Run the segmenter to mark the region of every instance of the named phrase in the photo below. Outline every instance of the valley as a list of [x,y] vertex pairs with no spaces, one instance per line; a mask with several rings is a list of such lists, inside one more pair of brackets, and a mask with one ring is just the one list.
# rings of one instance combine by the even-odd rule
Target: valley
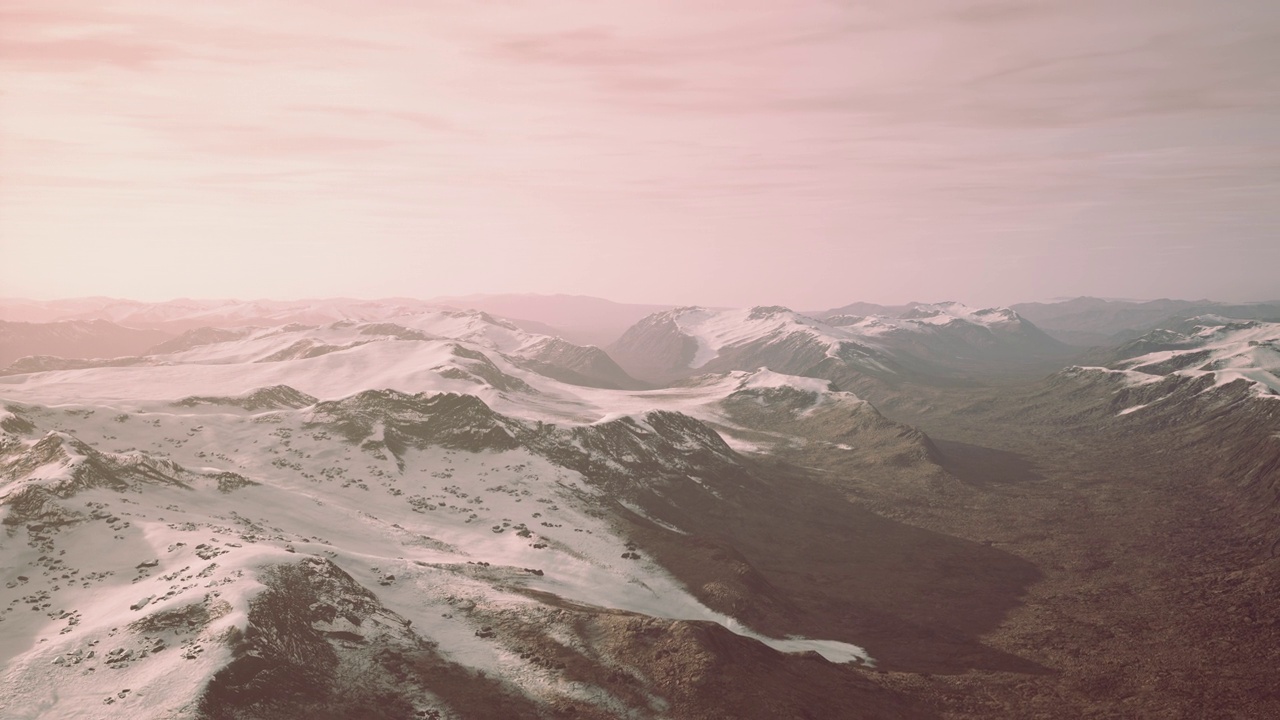
[[[0,374],[3,532],[0,605],[5,717],[645,717],[698,718],[1264,717],[1280,710],[1268,678],[1280,645],[1276,504],[1280,475],[1277,323],[1197,315],[1110,349],[1071,349],[1010,310],[918,305],[889,315],[809,317],[783,308],[660,310],[625,333],[609,353],[533,332],[481,312],[370,303],[327,306],[324,323],[255,323],[251,309],[222,308],[236,323],[191,329],[130,358],[21,357]],[[295,312],[273,306],[273,322]]]

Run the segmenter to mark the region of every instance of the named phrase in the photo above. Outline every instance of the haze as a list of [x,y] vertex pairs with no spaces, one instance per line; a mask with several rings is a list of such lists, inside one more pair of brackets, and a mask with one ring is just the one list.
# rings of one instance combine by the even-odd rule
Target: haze
[[174,297],[434,296],[494,292],[580,293],[633,302],[829,307],[852,301],[958,300],[989,305],[1068,295],[1273,299],[1280,260],[1280,5],[1271,0],[1087,2],[500,2],[233,1],[214,3],[45,0],[0,6],[0,294],[41,298],[100,295],[155,299]]

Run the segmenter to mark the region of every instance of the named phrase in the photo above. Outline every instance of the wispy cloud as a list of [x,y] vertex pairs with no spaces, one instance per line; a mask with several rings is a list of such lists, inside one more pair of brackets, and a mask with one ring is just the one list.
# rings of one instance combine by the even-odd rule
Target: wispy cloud
[[457,122],[437,113],[408,110],[381,109],[350,105],[297,105],[288,109],[300,113],[342,117],[364,122],[381,122],[390,121],[406,124],[428,130],[447,133],[466,132],[466,128],[461,127]]
[[[428,277],[356,259],[345,267],[354,274],[392,273],[388,290],[411,294],[427,281],[464,293],[501,278],[539,277],[544,290],[654,297],[641,278],[665,277],[662,264],[683,257],[708,294],[692,302],[750,302],[752,264],[796,278],[794,305],[820,306],[819,288],[840,286],[849,267],[868,274],[867,295],[889,300],[910,267],[902,299],[964,294],[958,262],[970,246],[973,264],[1002,256],[1004,293],[1177,294],[1174,288],[1031,288],[1035,273],[1088,267],[1104,245],[1117,263],[1139,263],[1157,247],[1197,246],[1205,238],[1231,236],[1240,251],[1273,258],[1280,162],[1280,4],[1264,2],[1052,0],[801,1],[622,0],[485,3],[332,0],[157,4],[125,0],[46,0],[0,5],[0,239],[60,249],[70,264],[55,275],[10,253],[0,283],[106,282],[73,251],[88,236],[117,248],[124,272],[153,245],[179,236],[193,242],[235,242],[279,264],[308,237],[324,256],[325,242],[354,235],[390,254],[427,238],[454,266],[422,262]],[[598,241],[611,261],[587,267],[586,240]],[[1193,248],[1180,275],[1164,265],[1169,281],[1197,278]],[[520,268],[493,267],[503,257],[522,259]],[[922,266],[933,250],[952,261]]]
[[135,71],[154,70],[160,63],[189,60],[235,64],[298,59],[298,53],[337,53],[378,49],[383,45],[337,34],[308,34],[248,26],[233,19],[187,19],[172,6],[153,13],[113,10],[100,4],[52,0],[48,7],[26,8],[0,7],[0,66],[26,72],[82,72],[105,66]]

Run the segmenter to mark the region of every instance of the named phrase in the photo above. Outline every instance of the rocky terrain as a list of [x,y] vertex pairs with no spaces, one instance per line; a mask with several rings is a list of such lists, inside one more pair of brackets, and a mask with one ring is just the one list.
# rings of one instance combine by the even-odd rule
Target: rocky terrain
[[1009,308],[972,309],[956,303],[916,304],[884,314],[851,315],[843,309],[822,313],[822,320],[779,306],[762,306],[744,310],[717,310],[689,307],[652,314],[629,329],[608,351],[634,376],[656,382],[668,382],[699,373],[767,367],[778,372],[833,379],[847,389],[864,389],[907,382],[954,383],[972,379],[1043,374],[1062,365],[1067,358],[1079,353],[1055,340]]
[[474,311],[355,309],[333,302],[330,321],[194,328],[131,356],[98,359],[20,358],[0,378],[0,667],[0,717],[775,718],[1268,717],[1280,711],[1270,674],[1280,659],[1280,380],[1280,324],[1212,315],[1186,318],[1109,349],[1073,355],[1012,310],[913,305],[890,312],[809,317],[781,308],[664,311],[639,322],[608,355]]

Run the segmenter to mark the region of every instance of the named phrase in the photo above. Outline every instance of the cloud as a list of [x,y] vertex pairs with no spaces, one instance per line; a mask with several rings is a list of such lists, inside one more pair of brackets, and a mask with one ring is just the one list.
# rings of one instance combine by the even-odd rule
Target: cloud
[[619,65],[652,64],[665,58],[665,54],[624,44],[613,29],[594,27],[547,33],[518,35],[499,40],[493,48],[496,54],[508,60],[523,63],[544,63],[574,65]]
[[457,122],[439,114],[412,110],[399,110],[337,105],[297,105],[289,108],[291,111],[326,116],[334,116],[353,119],[360,121],[392,121],[409,124],[418,128],[443,133],[455,133],[465,131]]
[[[1266,69],[1280,65],[1279,17],[1256,3],[1231,8],[1222,20],[1209,3],[1189,2],[1173,7],[1145,0],[1118,8],[1105,3],[1050,0],[1038,2],[940,2],[848,5],[844,15],[816,15],[798,10],[796,22],[734,24],[733,28],[655,34],[652,30],[601,25],[501,36],[491,47],[494,57],[519,71],[533,65],[563,69],[563,79],[595,93],[595,101],[657,113],[723,115],[833,115],[880,124],[1039,130],[1107,125],[1125,119],[1280,107],[1280,80]],[[530,76],[550,89],[556,87],[549,75]]]
[[74,2],[51,2],[49,8],[0,8],[0,67],[23,72],[80,72],[105,67],[137,72],[152,70],[165,63],[188,60],[239,64],[298,59],[299,53],[310,53],[320,58],[334,53],[377,50],[383,45],[336,34],[312,34],[259,29],[237,21],[185,18],[172,5],[149,14],[118,11],[88,3]]
[[[916,0],[800,1],[646,0],[358,3],[353,0],[229,0],[225,3],[142,3],[135,0],[45,0],[0,8],[1,218],[6,236],[71,249],[85,237],[133,248],[178,226],[212,243],[227,234],[268,254],[273,238],[366,237],[371,248],[405,249],[430,236],[445,251],[476,246],[536,256],[549,267],[580,268],[586,239],[637,257],[634,269],[562,272],[632,296],[664,294],[635,278],[664,276],[662,262],[689,254],[714,267],[726,244],[740,250],[787,245],[799,259],[819,252],[832,260],[794,292],[813,293],[848,267],[867,268],[883,284],[914,282],[902,295],[935,296],[925,282],[942,282],[964,270],[921,264],[943,237],[981,258],[1030,243],[1048,264],[1074,262],[1068,248],[1079,240],[1133,250],[1230,236],[1252,251],[1273,240],[1280,145],[1280,5],[1262,0],[1222,3],[1209,0]],[[706,272],[704,302],[723,303],[750,295],[747,259],[742,273]],[[778,253],[778,274],[804,278],[811,268]],[[5,278],[40,283],[41,267],[7,269]],[[480,269],[452,268],[460,277],[485,282]],[[906,279],[885,269],[918,268]],[[788,302],[818,307],[814,296]]]
[[283,127],[278,124],[251,125],[232,122],[220,123],[169,119],[162,116],[133,116],[154,132],[161,133],[172,141],[188,150],[224,157],[229,156],[267,160],[277,158],[304,157],[327,157],[389,148],[400,143],[399,139],[363,134],[336,134]]
[[149,68],[160,62],[187,56],[184,52],[162,44],[134,39],[124,36],[100,36],[73,39],[40,41],[21,41],[7,40],[0,43],[0,62],[12,68],[27,71],[62,72],[77,72],[100,66],[110,66],[128,70],[139,71]]

